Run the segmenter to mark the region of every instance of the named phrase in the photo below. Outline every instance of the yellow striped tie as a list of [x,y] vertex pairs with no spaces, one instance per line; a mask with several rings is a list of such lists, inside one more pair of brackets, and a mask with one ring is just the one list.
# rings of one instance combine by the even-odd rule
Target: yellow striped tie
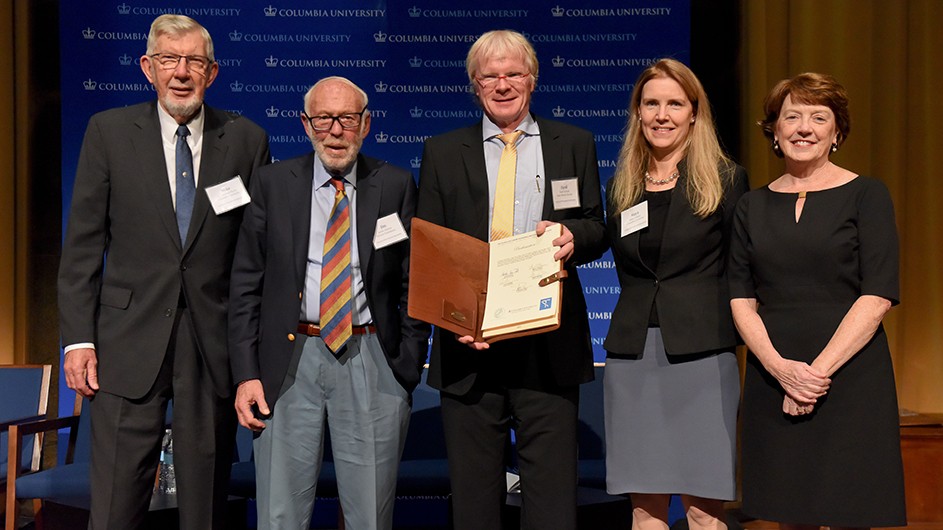
[[320,304],[320,320],[321,336],[325,343],[335,356],[339,356],[343,347],[352,335],[351,293],[351,270],[350,261],[351,257],[349,207],[349,201],[344,192],[344,180],[332,177],[331,182],[335,189],[335,202],[327,226],[323,251],[322,274],[320,288],[321,299]]
[[497,136],[505,145],[500,160],[497,179],[492,217],[491,240],[497,240],[511,236],[514,228],[514,211],[517,152],[516,142],[523,131],[516,130],[510,133],[501,134]]

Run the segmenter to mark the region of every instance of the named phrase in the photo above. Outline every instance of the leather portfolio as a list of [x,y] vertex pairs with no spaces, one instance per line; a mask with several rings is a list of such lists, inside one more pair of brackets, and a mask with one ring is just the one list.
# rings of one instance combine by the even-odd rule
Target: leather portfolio
[[489,342],[550,331],[559,328],[562,297],[562,279],[566,275],[561,262],[553,260],[554,247],[549,243],[560,234],[560,225],[552,225],[539,239],[534,232],[489,243],[416,217],[412,220],[408,302],[408,315],[463,336],[473,336],[476,342]]

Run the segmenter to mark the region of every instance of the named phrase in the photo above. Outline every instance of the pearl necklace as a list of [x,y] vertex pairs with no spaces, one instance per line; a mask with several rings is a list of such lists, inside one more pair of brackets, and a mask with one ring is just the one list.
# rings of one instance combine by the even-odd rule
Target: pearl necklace
[[668,177],[664,179],[655,179],[646,171],[643,177],[649,182],[656,185],[662,185],[667,184],[679,177],[679,172],[677,171],[674,172]]

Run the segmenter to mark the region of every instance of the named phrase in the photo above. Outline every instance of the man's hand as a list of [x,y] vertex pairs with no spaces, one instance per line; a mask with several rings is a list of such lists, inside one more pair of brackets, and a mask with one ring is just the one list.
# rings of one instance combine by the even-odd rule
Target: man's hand
[[456,334],[455,336],[457,341],[468,346],[468,347],[479,351],[484,350],[489,348],[491,346],[486,342],[475,342],[474,337],[470,336],[460,336]]
[[239,423],[243,426],[255,432],[261,432],[265,427],[265,423],[255,417],[252,407],[256,405],[263,416],[269,416],[270,410],[265,400],[264,395],[263,388],[259,379],[252,379],[241,382],[237,389],[235,401],[235,407]]
[[[562,225],[562,235],[551,242],[560,249],[554,255],[555,260],[565,262],[572,257],[574,250],[574,238],[572,232],[564,225]],[[541,236],[545,232],[548,227],[558,223],[544,220],[538,223],[536,229],[537,236]]]
[[93,397],[99,389],[97,370],[97,359],[96,350],[91,348],[77,348],[66,353],[64,366],[63,368],[66,379],[67,386],[83,396],[89,398]]

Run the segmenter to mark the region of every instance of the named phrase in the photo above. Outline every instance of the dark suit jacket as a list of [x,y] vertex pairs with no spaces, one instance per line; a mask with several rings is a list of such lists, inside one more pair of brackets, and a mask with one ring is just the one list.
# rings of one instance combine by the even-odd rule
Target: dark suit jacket
[[[468,391],[483,368],[483,359],[500,358],[501,352],[532,353],[541,365],[538,371],[547,374],[549,384],[563,386],[579,384],[593,379],[592,353],[586,304],[575,266],[598,259],[606,249],[606,242],[594,139],[590,132],[567,124],[535,117],[539,127],[547,189],[544,194],[543,219],[562,223],[574,234],[575,253],[565,266],[569,276],[563,283],[563,308],[560,328],[553,332],[495,342],[485,355],[457,342],[451,332],[435,333],[430,362],[429,385],[460,396]],[[428,139],[425,144],[420,175],[418,217],[487,241],[489,237],[489,192],[482,137],[482,126],[480,121],[471,126]],[[578,177],[581,207],[554,211],[549,180]]]
[[611,193],[607,192],[607,230],[621,287],[621,293],[611,318],[610,328],[604,346],[609,353],[635,355],[643,353],[651,307],[655,304],[666,350],[669,355],[695,354],[736,347],[738,339],[732,320],[726,274],[726,265],[733,215],[737,201],[749,188],[745,170],[739,166],[730,167],[733,177],[716,212],[704,219],[695,215],[685,193],[687,173],[686,165],[683,161],[679,166],[680,177],[671,195],[656,276],[641,260],[639,249],[640,230],[621,238],[620,212],[615,211],[611,199]]
[[181,249],[160,134],[156,100],[146,103],[100,112],[91,118],[85,136],[74,184],[71,209],[61,260],[58,283],[61,336],[63,345],[95,342],[99,364],[99,382],[102,390],[128,398],[142,397],[152,386],[167,350],[181,293],[185,296],[199,348],[217,393],[225,398],[232,390],[225,334],[230,268],[243,207],[216,216],[203,189],[238,176],[248,185],[256,168],[270,160],[267,134],[250,120],[206,106],[200,174],[188,239]]
[[[301,311],[301,294],[304,290],[310,228],[312,181],[315,157],[313,153],[262,168],[252,184],[252,200],[243,221],[233,265],[229,324],[232,365],[235,380],[261,379],[268,405],[273,407],[288,370],[293,351],[293,342]],[[360,154],[357,159],[357,190],[354,207],[358,249],[368,304],[383,351],[396,378],[408,392],[418,384],[428,348],[429,325],[407,317],[409,239],[377,250],[372,243],[377,219],[397,213],[408,234],[415,209],[416,186],[410,172]]]

